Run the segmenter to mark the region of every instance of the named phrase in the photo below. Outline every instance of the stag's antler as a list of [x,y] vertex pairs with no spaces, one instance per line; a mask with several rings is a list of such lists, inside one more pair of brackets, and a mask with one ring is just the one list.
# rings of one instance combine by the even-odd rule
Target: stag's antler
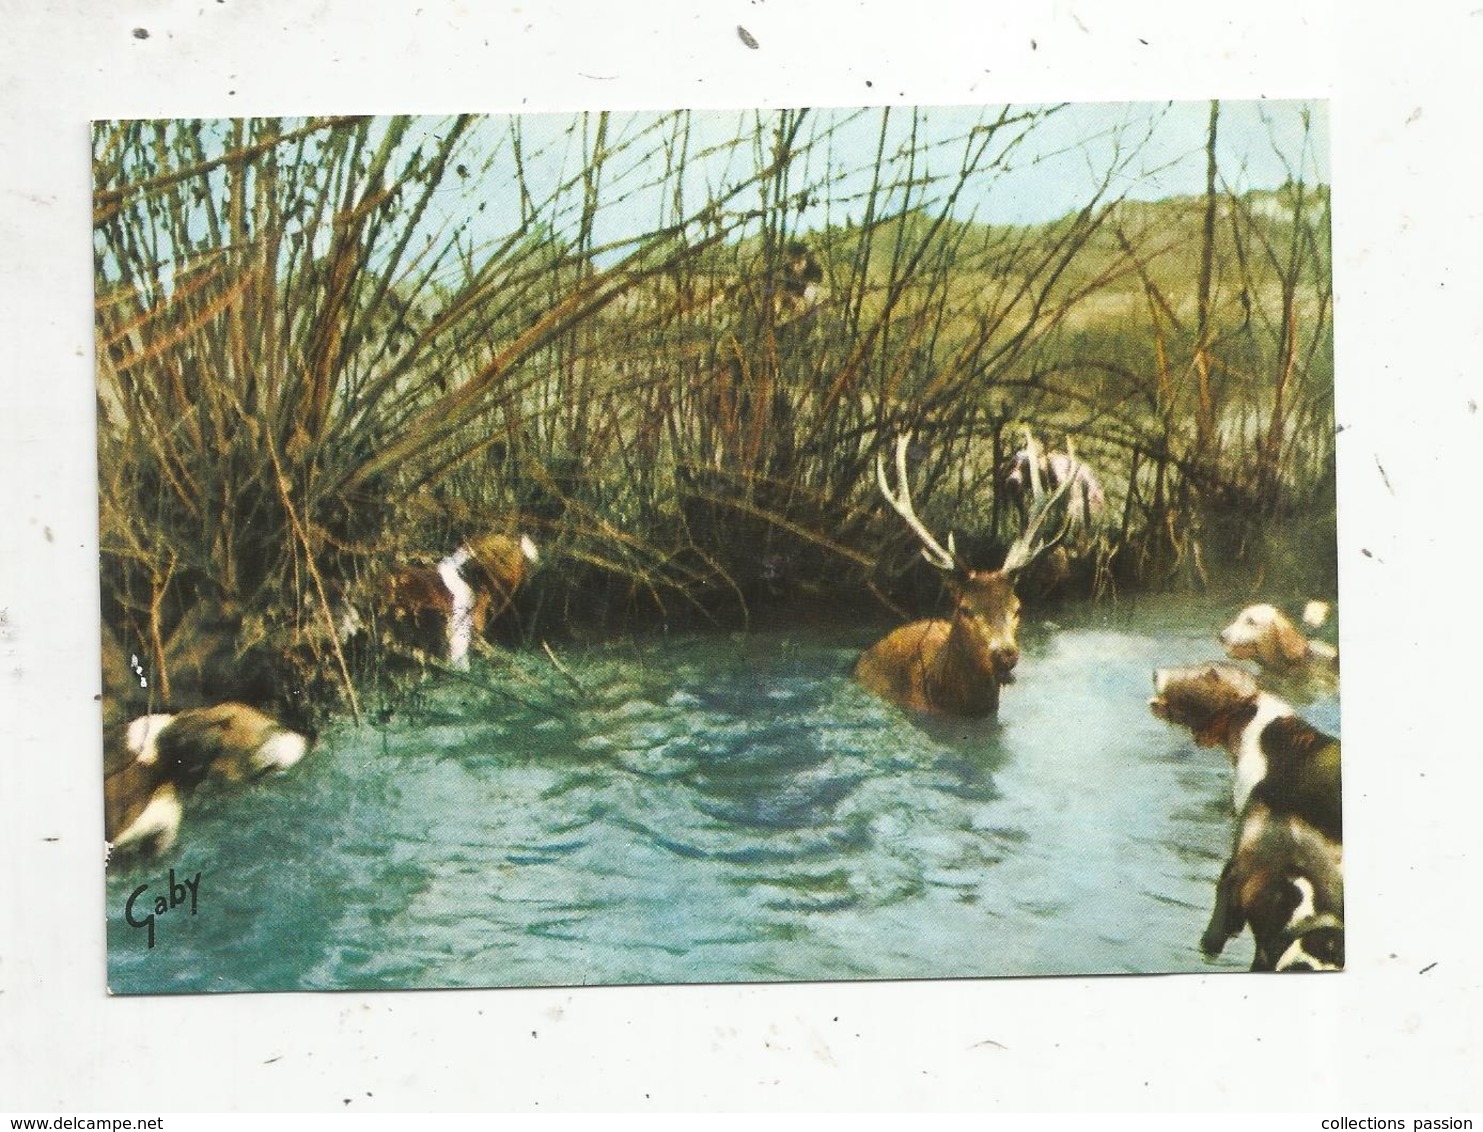
[[906,456],[911,437],[907,434],[897,438],[895,457],[899,492],[893,492],[888,482],[883,455],[877,453],[876,468],[878,485],[886,500],[923,543],[922,555],[927,562],[937,569],[954,573],[961,572],[950,534],[948,550],[942,547],[916,514],[910,498]]
[[1043,490],[1039,467],[1040,463],[1038,447],[1033,437],[1031,429],[1026,425],[1024,432],[1025,436],[1025,445],[1030,483],[1032,504],[1039,500],[1042,494]]

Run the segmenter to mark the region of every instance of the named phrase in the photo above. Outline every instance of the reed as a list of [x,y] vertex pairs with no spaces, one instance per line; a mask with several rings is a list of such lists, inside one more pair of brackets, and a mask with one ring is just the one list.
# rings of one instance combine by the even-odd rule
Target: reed
[[[930,455],[914,473],[925,521],[989,552],[1015,535],[996,480],[1021,425],[1073,440],[1113,488],[1118,521],[1106,534],[1099,585],[1166,585],[1200,557],[1248,555],[1258,526],[1331,511],[1333,449],[1326,190],[1296,182],[1278,194],[1236,194],[1214,177],[1204,200],[1145,205],[1119,198],[1137,151],[1122,152],[1078,210],[1046,226],[978,224],[969,202],[985,199],[1020,149],[1059,109],[1009,107],[945,139],[918,111],[780,112],[740,116],[729,132],[702,115],[579,115],[567,121],[360,119],[100,123],[94,133],[102,601],[110,652],[141,658],[148,686],[110,664],[110,703],[119,711],[234,693],[302,720],[384,674],[380,651],[345,652],[335,634],[340,606],[364,601],[390,563],[439,556],[472,531],[531,529],[547,560],[521,604],[521,630],[534,638],[654,620],[739,623],[761,607],[894,590],[913,550],[872,496],[873,459],[908,431]],[[1212,539],[1231,515],[1242,531]]]

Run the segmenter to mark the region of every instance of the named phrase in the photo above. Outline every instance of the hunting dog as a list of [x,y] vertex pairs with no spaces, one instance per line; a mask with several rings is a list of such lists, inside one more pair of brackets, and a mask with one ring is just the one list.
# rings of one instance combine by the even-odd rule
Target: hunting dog
[[305,735],[286,729],[257,709],[238,703],[222,703],[215,706],[139,717],[109,734],[105,747],[105,836],[114,852],[146,854],[164,852],[176,842],[183,815],[183,798],[210,774],[236,781],[290,768],[306,754],[311,744]]
[[1201,947],[1213,956],[1245,925],[1250,926],[1257,945],[1252,970],[1336,970],[1343,962],[1342,824],[1340,743],[1301,720],[1287,703],[1260,689],[1251,674],[1227,665],[1198,665],[1156,670],[1150,708],[1157,717],[1189,728],[1199,746],[1224,746],[1234,765],[1232,803],[1239,822],[1235,845],[1218,884],[1214,910]]
[[1201,940],[1202,951],[1211,958],[1220,954],[1227,941],[1249,925],[1256,945],[1250,970],[1283,972],[1338,970],[1344,966],[1342,847],[1299,817],[1275,811],[1263,802],[1254,801],[1242,816],[1234,849],[1218,881],[1212,915]]
[[[1220,642],[1232,659],[1256,661],[1264,671],[1285,676],[1337,677],[1338,654],[1336,649],[1324,642],[1308,638],[1277,608],[1269,604],[1256,604],[1243,609],[1219,635]],[[1304,621],[1314,628],[1321,625],[1327,614],[1327,606],[1318,602],[1309,602]]]
[[[470,650],[476,636],[482,637],[489,625],[511,605],[514,595],[526,578],[528,567],[540,559],[535,543],[525,534],[517,536],[489,535],[467,541],[433,567],[403,566],[391,571],[377,602],[386,632],[395,640],[413,649],[418,656],[435,658],[456,669],[468,669]],[[341,620],[340,635],[343,642],[364,627],[352,608]]]
[[1065,451],[1045,451],[1027,434],[1025,444],[1012,455],[1001,472],[1001,482],[1023,525],[1038,492],[1055,492],[1065,484],[1070,484],[1065,503],[1068,525],[1079,533],[1091,532],[1100,522],[1106,507],[1106,497],[1102,485],[1089,465]]

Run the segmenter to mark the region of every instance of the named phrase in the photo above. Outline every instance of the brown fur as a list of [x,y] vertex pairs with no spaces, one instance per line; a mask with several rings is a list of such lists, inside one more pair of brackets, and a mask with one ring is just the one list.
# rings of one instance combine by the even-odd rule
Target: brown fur
[[1002,571],[978,571],[948,582],[956,600],[953,618],[919,621],[896,629],[860,656],[854,673],[864,686],[886,699],[915,710],[967,716],[985,716],[998,709],[1000,685],[1010,681],[1018,659],[1017,634],[1020,603],[1011,577]]
[[[153,760],[142,761],[139,752],[128,745],[128,724],[119,724],[106,729],[104,745],[104,782],[105,838],[112,843],[138,819],[145,809],[157,797],[178,797],[177,779],[188,778],[192,785],[200,779],[179,764],[179,749],[157,750]],[[174,840],[173,835],[139,846],[146,852],[151,852]],[[156,738],[174,717],[158,714],[154,717]]]
[[[238,703],[225,703],[152,717],[149,733],[153,750],[130,748],[127,724],[110,728],[105,737],[104,764],[105,838],[115,843],[154,801],[168,800],[177,804],[208,776],[215,775],[232,782],[251,777],[271,768],[290,765],[309,746],[307,738],[285,730],[276,720],[249,706]],[[175,840],[174,826],[130,846],[135,851],[150,853],[164,849]]]
[[[112,771],[106,771],[104,780],[105,838],[111,843],[138,818],[159,790],[175,791],[175,787],[167,781],[166,769],[158,763],[149,765],[139,763],[132,757],[118,762]],[[154,846],[145,846],[146,851],[151,851]]]
[[[384,618],[392,635],[406,644],[431,656],[443,656],[447,650],[447,626],[453,611],[452,597],[437,570],[431,567],[404,567],[392,572],[388,579]],[[476,588],[472,617],[475,634],[483,634],[489,601],[486,594]]]
[[1259,689],[1255,681],[1249,674],[1226,665],[1205,665],[1161,670],[1155,681],[1167,673],[1168,680],[1149,703],[1153,714],[1172,723],[1188,727],[1200,746],[1222,746],[1233,750],[1241,729],[1255,716]]
[[472,557],[470,563],[465,566],[464,573],[476,591],[476,632],[482,632],[485,624],[491,623],[505,612],[513,602],[514,594],[525,581],[530,564],[517,539],[504,535],[488,535],[467,542]]
[[[453,614],[453,599],[436,568],[418,566],[395,569],[388,577],[383,616],[393,637],[429,656],[446,656],[448,624]],[[473,590],[472,625],[475,638],[484,636],[490,625],[510,607],[515,593],[526,579],[529,563],[518,539],[505,535],[486,535],[466,543],[471,556],[460,571]]]
[[1269,604],[1247,606],[1218,636],[1231,659],[1256,661],[1264,670],[1278,674],[1293,675],[1311,670],[1315,673],[1336,673],[1337,657],[1329,647],[1306,637],[1285,615]]
[[210,773],[231,781],[239,781],[258,773],[250,759],[266,742],[284,730],[274,719],[255,709],[239,703],[225,703],[178,713],[156,740],[161,762],[174,767],[174,778],[186,786],[194,785]]

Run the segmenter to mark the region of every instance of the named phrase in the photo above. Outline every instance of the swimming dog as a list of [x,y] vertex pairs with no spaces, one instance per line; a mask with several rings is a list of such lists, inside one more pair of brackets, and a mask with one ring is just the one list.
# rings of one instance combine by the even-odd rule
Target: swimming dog
[[[468,541],[433,567],[400,567],[389,574],[382,603],[385,623],[391,636],[423,656],[435,657],[456,669],[467,669],[472,641],[509,607],[531,564],[538,562],[539,554],[533,541],[524,536],[490,535]],[[342,622],[341,637],[347,640],[361,625],[352,611]]]
[[[1304,636],[1283,613],[1270,604],[1256,604],[1245,608],[1219,635],[1220,642],[1232,659],[1256,661],[1264,671],[1285,675],[1308,674],[1335,676],[1338,669],[1338,652],[1330,644]],[[1304,621],[1316,627],[1326,618],[1327,606],[1318,602],[1309,602]]]
[[1156,670],[1150,708],[1157,717],[1188,727],[1200,746],[1224,746],[1234,763],[1233,809],[1239,816],[1253,799],[1264,802],[1278,813],[1293,813],[1336,842],[1342,842],[1340,742],[1303,721],[1286,702],[1260,689],[1252,675],[1227,664],[1210,664]]
[[147,854],[164,852],[176,842],[183,816],[183,798],[210,774],[236,781],[290,768],[309,751],[308,737],[287,729],[257,709],[237,702],[173,713],[144,715],[111,733],[105,745],[105,836],[114,851]]

